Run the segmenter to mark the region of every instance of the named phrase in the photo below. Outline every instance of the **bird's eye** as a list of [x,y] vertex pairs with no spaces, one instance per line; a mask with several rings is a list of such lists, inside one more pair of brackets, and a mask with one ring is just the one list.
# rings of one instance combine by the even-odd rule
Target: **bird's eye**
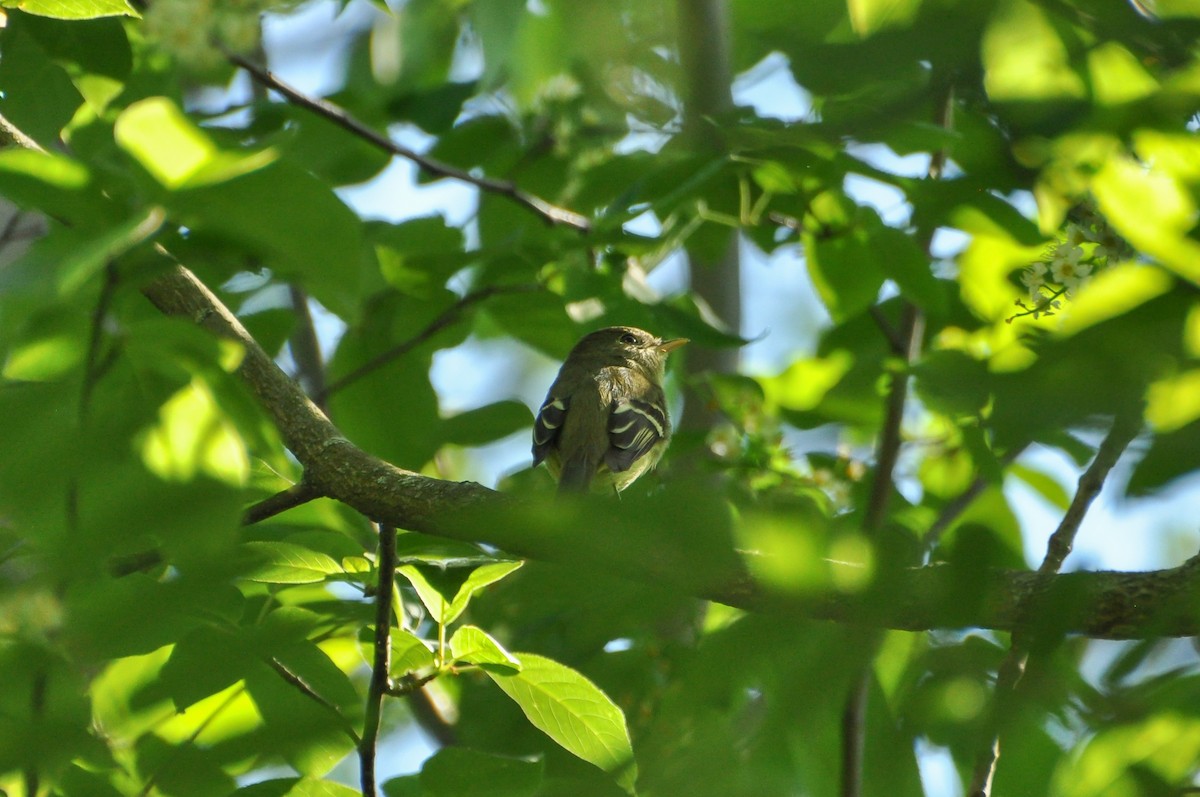
[[635,345],[639,342],[637,337],[631,333],[624,333],[619,339],[621,343],[629,345]]

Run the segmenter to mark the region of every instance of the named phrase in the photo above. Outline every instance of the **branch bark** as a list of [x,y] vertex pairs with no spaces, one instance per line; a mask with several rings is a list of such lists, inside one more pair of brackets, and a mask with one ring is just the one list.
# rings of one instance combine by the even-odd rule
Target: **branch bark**
[[[918,630],[973,627],[1012,631],[1036,619],[1055,624],[1039,631],[1115,639],[1200,635],[1200,556],[1177,568],[1148,572],[1082,572],[1048,576],[1029,571],[991,571],[963,573],[959,568],[939,565],[906,569],[859,593],[777,594],[763,588],[740,566],[730,565],[705,573],[703,584],[688,579],[672,558],[638,546],[637,520],[613,511],[614,533],[584,543],[547,522],[543,506],[524,512],[519,502],[474,483],[439,480],[395,467],[352,445],[271,359],[232,314],[188,269],[178,267],[144,287],[143,293],[165,314],[184,318],[220,336],[237,340],[246,350],[239,372],[279,428],[283,440],[305,469],[305,480],[318,494],[341,501],[377,521],[430,535],[490,544],[518,556],[575,566],[603,568],[635,580],[672,585],[701,597],[743,609],[893,629]],[[688,539],[688,528],[673,531],[680,539]]]

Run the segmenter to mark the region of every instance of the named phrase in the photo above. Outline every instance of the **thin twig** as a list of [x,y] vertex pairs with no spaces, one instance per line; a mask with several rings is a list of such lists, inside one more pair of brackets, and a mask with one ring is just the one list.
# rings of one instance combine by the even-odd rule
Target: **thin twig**
[[256,81],[274,90],[294,104],[306,108],[379,148],[411,161],[430,175],[450,178],[473,185],[484,191],[507,197],[538,215],[546,224],[567,226],[582,232],[589,232],[592,227],[591,221],[581,214],[555,205],[520,188],[511,181],[476,176],[471,173],[428,157],[397,143],[353,117],[348,111],[325,99],[308,96],[280,79],[267,69],[240,55],[227,53],[228,60],[247,71]]
[[385,694],[389,694],[392,687],[390,679],[391,657],[391,629],[396,561],[396,528],[380,523],[379,530],[374,640],[374,651],[371,677],[366,702],[363,734],[358,746],[361,784],[364,797],[377,797],[375,765],[381,720],[382,701]]
[[[942,536],[949,528],[993,482],[980,473],[965,491],[946,504],[930,526],[922,539],[922,546],[927,557],[939,543]],[[1026,449],[1026,445],[1020,445],[1004,454],[999,460],[1001,470],[1013,462]]]
[[305,481],[301,481],[252,505],[245,510],[242,517],[242,525],[253,525],[295,507],[322,496],[312,485]]
[[101,348],[104,335],[104,324],[109,312],[119,281],[119,275],[114,263],[110,260],[105,267],[105,279],[91,319],[87,349],[84,364],[83,384],[81,390],[79,412],[80,423],[86,423],[92,392],[103,374],[111,364],[111,358],[101,358]]
[[1075,536],[1091,503],[1100,492],[1111,469],[1140,430],[1141,424],[1140,416],[1122,414],[1117,416],[1091,464],[1079,479],[1076,494],[1058,527],[1049,539],[1046,553],[1038,572],[1044,575],[1056,573],[1072,549]]
[[466,309],[495,295],[510,293],[533,292],[541,290],[541,286],[530,284],[518,285],[493,285],[467,294],[440,314],[415,335],[376,356],[347,374],[329,383],[322,394],[315,396],[314,401],[319,405],[327,401],[331,395],[408,353],[457,320]]
[[276,658],[272,657],[266,663],[284,680],[310,699],[329,710],[341,720],[342,729],[357,746],[361,741],[359,735],[355,732],[338,707],[320,694],[298,674],[294,672]]
[[[1056,574],[1071,551],[1075,537],[1090,505],[1100,492],[1111,469],[1140,430],[1141,421],[1140,412],[1118,415],[1091,463],[1079,479],[1075,495],[1062,519],[1048,541],[1047,551],[1037,572],[1039,576],[1048,579]],[[1016,689],[1024,673],[1029,655],[1028,645],[1020,634],[1014,633],[1010,648],[998,671],[995,689],[992,700],[989,741],[979,753],[968,792],[969,797],[990,797],[994,778],[1001,751],[1000,735],[1003,717],[1011,710]]]
[[[292,283],[289,288],[292,307],[298,321],[297,327],[289,339],[289,345],[296,368],[296,378],[304,387],[310,396],[322,396],[326,394],[325,383],[325,370],[318,339],[306,292],[299,285]],[[315,401],[322,410],[329,412],[320,400]]]
[[38,142],[20,129],[4,116],[0,114],[0,146],[7,145],[14,145],[41,153],[46,153],[45,148]]
[[391,696],[409,696],[418,693],[429,683],[438,678],[441,673],[435,670],[420,676],[408,673],[389,687],[386,693]]
[[877,326],[884,335],[888,342],[893,354],[897,356],[904,356],[908,345],[901,334],[886,317],[878,305],[873,305],[868,309]]

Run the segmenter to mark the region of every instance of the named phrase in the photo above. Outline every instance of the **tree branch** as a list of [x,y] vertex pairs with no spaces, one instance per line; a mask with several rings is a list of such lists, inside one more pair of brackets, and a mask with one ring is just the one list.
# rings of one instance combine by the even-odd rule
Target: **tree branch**
[[[163,313],[188,319],[221,336],[239,341],[246,351],[239,372],[277,425],[283,440],[305,469],[305,479],[318,494],[338,500],[380,522],[443,537],[485,543],[526,558],[609,570],[634,580],[673,586],[697,596],[747,610],[870,626],[909,630],[972,627],[1014,631],[1044,608],[1059,632],[1113,639],[1200,635],[1200,558],[1173,569],[1141,573],[1085,572],[1045,577],[1030,571],[964,572],[948,565],[911,568],[896,573],[867,590],[853,593],[779,594],[763,589],[739,565],[714,566],[699,584],[674,564],[679,560],[640,545],[645,534],[636,518],[614,512],[612,534],[586,539],[561,533],[561,518],[536,507],[527,510],[512,499],[474,483],[437,480],[388,464],[351,444],[256,343],[226,307],[188,270],[179,267],[142,290]],[[687,540],[689,529],[667,529],[666,533]]]
[[589,232],[592,227],[591,221],[581,214],[555,205],[540,197],[523,190],[511,181],[475,176],[469,172],[441,162],[396,143],[355,118],[346,110],[327,100],[308,96],[280,79],[268,70],[242,56],[227,52],[226,56],[230,62],[246,70],[255,81],[277,92],[293,104],[304,108],[330,121],[362,139],[383,150],[408,160],[430,175],[449,178],[473,185],[484,191],[504,196],[538,215],[547,224],[571,227],[581,232]]
[[[1048,541],[1047,551],[1036,575],[1044,580],[1055,575],[1072,549],[1074,539],[1090,505],[1101,490],[1108,475],[1122,454],[1140,430],[1142,418],[1138,415],[1118,415],[1088,468],[1079,478],[1076,492],[1064,516]],[[1014,634],[1010,648],[999,668],[991,706],[989,742],[979,753],[968,792],[969,797],[990,797],[995,773],[1001,752],[1001,733],[1004,720],[1016,699],[1016,689],[1025,671],[1029,654],[1029,646],[1024,634]]]
[[364,797],[377,797],[375,766],[383,697],[390,691],[392,605],[395,586],[396,550],[396,528],[380,523],[377,563],[378,574],[375,595],[374,656],[365,710],[364,729],[358,750],[360,763],[360,780]]
[[327,393],[325,383],[325,368],[306,291],[297,284],[293,283],[288,285],[291,304],[297,319],[297,327],[289,339],[289,347],[296,366],[297,378],[322,409],[325,410],[323,398]]
[[321,496],[308,483],[301,481],[250,506],[243,512],[242,525],[252,525],[262,521]]

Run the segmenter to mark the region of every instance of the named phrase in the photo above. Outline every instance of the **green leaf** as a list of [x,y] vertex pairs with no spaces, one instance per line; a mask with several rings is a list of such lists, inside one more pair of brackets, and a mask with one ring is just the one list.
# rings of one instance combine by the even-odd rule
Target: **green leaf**
[[266,755],[279,755],[302,774],[318,778],[327,773],[355,747],[346,718],[329,705],[315,700],[296,684],[284,678],[282,674],[264,664],[256,664],[245,673],[246,686],[267,727],[260,748]]
[[434,655],[427,643],[412,633],[402,629],[393,628],[390,635],[391,645],[391,669],[393,673],[400,674],[410,673],[433,666],[435,662]]
[[382,791],[385,797],[430,797],[429,793],[422,787],[419,774],[411,774],[388,780],[382,784]]
[[14,346],[9,352],[0,372],[6,379],[35,382],[59,379],[79,365],[85,355],[84,342],[76,336],[67,334],[52,334],[32,341]]
[[1100,208],[1114,228],[1137,249],[1157,259],[1181,276],[1194,282],[1200,282],[1200,244],[1190,234],[1195,224],[1198,204],[1190,187],[1176,175],[1160,167],[1148,167],[1131,157],[1110,157],[1091,184]]
[[541,760],[531,761],[490,754],[462,747],[448,747],[440,750],[423,764],[419,778],[421,787],[432,797],[532,797],[542,784],[544,765]]
[[464,625],[456,630],[449,641],[450,651],[455,661],[470,664],[496,666],[513,671],[519,671],[521,667],[519,660],[506,650],[494,639],[483,630],[473,625]]
[[270,583],[293,584],[315,583],[323,581],[329,576],[343,572],[338,562],[328,555],[292,543],[269,541],[253,541],[242,544],[241,548],[245,558],[243,577],[251,581]]
[[1102,797],[1106,795],[1147,793],[1142,786],[1150,775],[1168,791],[1167,784],[1179,783],[1191,777],[1196,759],[1200,752],[1200,719],[1175,712],[1163,712],[1149,717],[1137,724],[1108,728],[1086,741],[1081,754],[1063,757],[1052,781],[1051,793],[1065,797]]
[[907,26],[920,9],[922,0],[848,0],[848,8],[851,24],[855,32],[864,38],[887,28]]
[[159,682],[174,703],[177,710],[182,711],[196,703],[240,681],[256,659],[245,648],[244,642],[232,632],[202,625],[179,639],[171,650],[170,657],[161,670]]
[[436,296],[453,274],[469,262],[470,257],[463,251],[464,245],[462,230],[449,226],[441,216],[429,216],[407,220],[393,225],[373,224],[369,228],[384,279],[397,290],[424,299]]
[[446,419],[444,425],[446,442],[464,446],[480,446],[497,440],[531,426],[534,418],[526,405],[517,401],[503,401],[463,412]]
[[1150,496],[1183,476],[1194,473],[1195,467],[1194,451],[1200,450],[1200,420],[1164,434],[1155,435],[1147,452],[1137,464],[1132,475],[1126,485],[1126,494],[1132,496]]
[[1066,490],[1058,481],[1045,472],[1022,464],[1018,462],[1012,464],[1009,469],[1010,473],[1023,482],[1054,507],[1061,511],[1065,511],[1068,507],[1071,499]]
[[445,568],[476,566],[496,562],[498,557],[473,544],[414,532],[404,532],[397,535],[397,560],[398,564],[422,563]]
[[77,20],[113,16],[121,16],[140,17],[137,11],[125,0],[5,0],[1,5],[7,8],[15,8],[30,14],[60,19]]
[[94,186],[90,170],[80,162],[56,153],[45,153],[19,148],[11,148],[0,152],[0,189],[7,198],[27,209],[39,210],[54,218],[76,225],[95,226],[109,217],[111,211],[103,197]]
[[872,233],[872,244],[878,252],[886,253],[879,260],[887,277],[895,281],[903,295],[919,307],[930,313],[945,314],[947,307],[947,301],[940,281],[934,277],[929,259],[911,237],[900,230],[886,226]]
[[114,128],[114,135],[118,144],[131,155],[164,187],[171,190],[219,183],[261,168],[274,161],[278,155],[270,149],[252,153],[233,153],[220,151],[210,137],[190,120],[174,102],[165,97],[152,97],[132,104],[119,115]]
[[[298,279],[324,306],[350,320],[358,314],[367,266],[362,243],[362,222],[325,184],[290,162],[279,161],[228,180],[180,190],[166,198],[167,205],[201,242],[215,237],[221,243],[234,245],[264,259],[265,264],[284,277]],[[219,282],[231,274],[228,265],[218,267],[213,275]],[[204,263],[192,263],[200,275],[205,275]]]
[[492,563],[476,568],[461,582],[445,573],[408,564],[398,568],[398,572],[408,579],[435,621],[444,625],[451,623],[464,612],[473,595],[479,590],[502,579],[522,566],[522,561]]
[[50,59],[38,42],[21,28],[18,17],[9,21],[10,27],[3,31],[1,41],[5,55],[0,64],[0,91],[3,97],[3,112],[7,121],[48,150],[55,149],[60,143],[60,131],[68,124],[84,100],[62,67]]
[[809,273],[819,296],[835,321],[842,321],[862,313],[875,302],[885,277],[884,273],[878,264],[879,256],[869,236],[863,229],[855,228],[850,230],[823,235],[805,234],[805,247]]
[[530,653],[517,653],[523,668],[516,673],[486,670],[487,674],[511,698],[515,701],[532,724],[568,751],[613,775],[626,791],[632,794],[637,777],[637,769],[623,712],[598,687],[575,670],[552,660]]
[[1000,2],[983,39],[982,61],[985,68],[984,86],[992,99],[1002,102],[1048,103],[1055,100],[1082,99],[1085,93],[1083,79],[1071,66],[1069,53],[1061,36],[1054,25],[1050,14],[1033,3],[1015,2]]
[[239,797],[360,797],[360,792],[347,786],[331,781],[305,777],[300,778],[287,778],[262,781],[239,789],[233,793]]
[[951,417],[976,416],[983,410],[989,398],[987,386],[987,365],[962,351],[943,349],[930,352],[912,369],[917,378],[916,387],[923,401],[932,408]]

